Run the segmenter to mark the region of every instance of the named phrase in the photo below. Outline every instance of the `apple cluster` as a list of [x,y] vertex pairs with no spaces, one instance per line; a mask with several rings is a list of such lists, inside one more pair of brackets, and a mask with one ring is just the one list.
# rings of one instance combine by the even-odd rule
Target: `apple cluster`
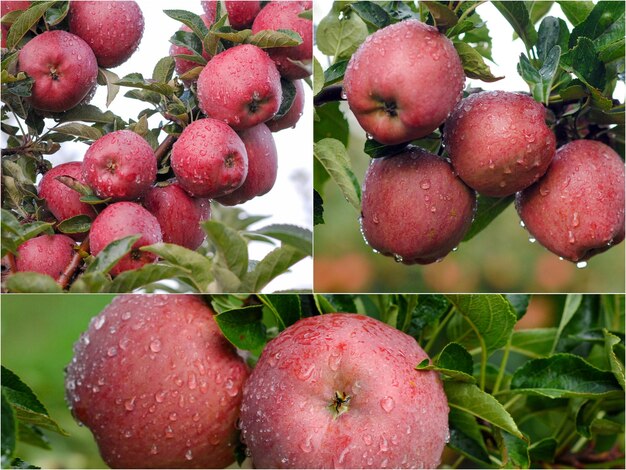
[[400,145],[425,137],[443,125],[443,141],[448,159],[442,158],[412,144],[395,154],[373,160],[368,168],[363,185],[361,227],[365,240],[374,250],[406,264],[426,264],[440,260],[460,243],[473,222],[477,195],[500,198],[516,194],[516,207],[525,227],[537,241],[554,253],[573,262],[582,262],[624,240],[624,164],[615,151],[601,142],[586,140],[573,141],[556,150],[556,137],[546,122],[546,108],[528,95],[501,91],[473,93],[463,99],[464,73],[461,61],[451,41],[435,28],[415,20],[405,20],[381,29],[370,35],[350,59],[344,77],[343,90],[351,111],[370,138],[387,145]]
[[429,358],[413,338],[386,324],[364,315],[335,313],[305,318],[287,328],[267,344],[252,372],[222,334],[214,318],[214,312],[198,297],[181,295],[119,296],[93,319],[74,347],[74,356],[66,370],[66,399],[76,419],[92,431],[104,460],[113,468],[222,468],[233,463],[240,436],[256,468],[437,468],[448,439],[448,402],[437,372],[415,369],[416,365]]
[[[304,94],[302,79],[310,74],[307,68],[312,56],[312,21],[299,15],[311,6],[311,2],[270,2],[262,7],[260,2],[226,1],[225,5],[231,28],[252,28],[253,32],[272,30],[293,30],[301,36],[303,42],[297,46],[263,49],[251,44],[234,45],[211,57],[205,54],[207,61],[197,79],[185,82],[196,96],[202,114],[185,127],[172,145],[169,161],[174,178],[157,182],[157,157],[151,145],[140,135],[130,130],[118,130],[105,134],[89,147],[82,161],[62,164],[45,173],[39,185],[39,196],[58,223],[81,215],[91,220],[87,246],[93,256],[97,255],[112,242],[131,235],[141,235],[128,254],[109,271],[112,276],[156,261],[156,255],[138,250],[144,246],[164,241],[194,250],[206,239],[200,223],[210,218],[210,199],[231,207],[271,191],[277,177],[277,152],[272,133],[295,126],[303,112]],[[35,81],[31,98],[32,106],[41,111],[64,111],[78,104],[96,85],[97,67],[114,67],[127,60],[137,47],[143,31],[143,17],[136,2],[71,2],[70,32],[58,30],[43,33],[28,42],[20,52],[20,69],[28,73]],[[21,245],[18,250],[17,271],[37,271],[59,279],[74,255],[75,242],[86,238],[83,233],[69,236],[60,234],[39,236]],[[175,43],[169,50],[181,75],[197,64],[180,57],[192,52]],[[277,116],[283,96],[281,80],[292,81],[295,94],[290,108]],[[216,20],[217,1],[205,1],[203,20],[209,28]],[[83,201],[86,193],[96,197],[89,204]],[[46,253],[46,263],[40,263],[41,253]]]

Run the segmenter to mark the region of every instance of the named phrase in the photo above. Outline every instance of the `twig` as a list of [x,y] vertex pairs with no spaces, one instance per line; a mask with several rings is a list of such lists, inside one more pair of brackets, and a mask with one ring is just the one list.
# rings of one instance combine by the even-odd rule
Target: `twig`
[[157,161],[161,161],[163,157],[171,148],[177,138],[171,135],[168,135],[165,140],[161,143],[157,149],[156,148],[155,154]]
[[76,252],[73,256],[71,261],[57,280],[57,283],[60,284],[63,289],[67,287],[69,281],[75,273],[79,266],[82,260],[83,256],[89,252],[89,238],[87,237],[81,244]]
[[8,254],[7,252],[7,259],[9,263],[9,269],[12,274],[17,272],[16,261],[15,256],[13,253],[9,252]]
[[334,101],[340,101],[345,100],[343,93],[343,87],[340,85],[334,85],[326,88],[322,90],[315,96],[314,101],[314,106],[319,106],[326,103]]

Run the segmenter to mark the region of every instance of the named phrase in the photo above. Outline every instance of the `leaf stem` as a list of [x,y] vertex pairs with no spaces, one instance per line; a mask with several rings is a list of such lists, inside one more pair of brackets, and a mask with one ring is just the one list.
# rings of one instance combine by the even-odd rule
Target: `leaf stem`
[[507,342],[500,365],[499,371],[493,389],[492,393],[498,393],[499,389],[506,370],[506,366],[508,362],[509,352],[510,352],[512,337],[511,333]]
[[484,3],[485,3],[484,0],[476,3],[472,5],[466,9],[458,20],[458,23],[460,23],[471,13],[479,6]]
[[456,310],[455,306],[451,304],[448,310],[444,315],[443,319],[437,326],[435,330],[431,336],[428,342],[424,348],[425,352],[429,353],[430,350],[433,345],[439,334],[443,329],[451,318]]

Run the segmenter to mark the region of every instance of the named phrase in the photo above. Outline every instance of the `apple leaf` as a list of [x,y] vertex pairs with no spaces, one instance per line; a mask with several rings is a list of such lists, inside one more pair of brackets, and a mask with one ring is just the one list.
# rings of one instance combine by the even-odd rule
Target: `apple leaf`
[[242,284],[240,288],[240,292],[258,293],[272,280],[289,269],[293,265],[307,256],[303,253],[290,246],[286,245],[272,251],[256,264],[253,269],[244,276]]
[[374,139],[366,139],[364,146],[364,151],[369,157],[374,159],[377,158],[390,157],[402,152],[406,150],[408,146],[408,143],[404,143],[392,145],[383,144],[379,142]]
[[494,198],[481,195],[477,195],[477,204],[472,223],[468,231],[463,239],[463,242],[467,242],[473,238],[483,230],[488,227],[490,223],[512,203],[514,199],[514,195],[502,198]]
[[58,283],[50,276],[34,272],[19,272],[11,275],[6,279],[5,284],[8,291],[14,293],[61,293],[62,289]]
[[133,246],[141,237],[141,235],[132,235],[113,241],[104,248],[86,268],[85,273],[108,273],[124,256],[130,252]]
[[173,19],[181,22],[190,28],[194,34],[198,36],[199,38],[203,38],[207,35],[209,31],[204,22],[200,16],[191,12],[182,10],[162,10],[166,15]]
[[219,258],[232,273],[240,280],[244,276],[248,268],[248,249],[246,241],[237,231],[215,220],[211,220],[202,223],[203,228],[213,243],[217,251]]
[[259,294],[257,296],[262,303],[272,312],[279,326],[279,330],[281,331],[298,321],[302,316],[302,311],[300,299],[298,295],[291,294],[271,295]]
[[557,2],[568,20],[575,26],[576,26],[584,21],[592,10],[595,2],[582,0],[577,1],[565,0],[561,0]]
[[61,232],[65,234],[69,234],[84,233],[89,231],[91,226],[92,218],[86,215],[78,215],[64,220],[58,224],[57,229]]
[[281,84],[282,98],[280,107],[278,111],[272,119],[278,119],[288,113],[292,106],[297,94],[295,85],[294,85],[293,81],[287,80],[281,77]]
[[116,276],[109,289],[109,292],[131,292],[137,289],[142,288],[148,285],[162,280],[185,276],[189,276],[192,271],[178,266],[172,266],[160,264],[147,264],[138,269],[123,272]]
[[450,439],[448,446],[478,464],[480,468],[489,468],[496,467],[490,461],[481,431],[475,417],[465,412],[452,408],[449,414]]
[[528,49],[532,48],[535,44],[537,40],[537,33],[532,22],[525,2],[521,1],[494,1],[493,4],[510,24],[514,30],[522,40]]
[[263,305],[254,305],[225,311],[218,314],[214,317],[224,336],[236,347],[243,350],[250,350],[254,351],[262,348],[266,341],[266,335],[265,326],[262,321],[263,313],[262,315]]
[[434,1],[423,1],[422,3],[427,7],[435,22],[435,25],[440,32],[444,32],[458,23],[458,18],[454,12],[446,6]]
[[278,240],[299,250],[308,256],[312,256],[312,234],[310,230],[293,225],[287,224],[273,224],[257,230],[254,233],[262,234]]
[[28,31],[36,25],[42,17],[47,9],[56,3],[55,1],[49,1],[47,2],[40,2],[34,3],[25,11],[21,14],[13,24],[10,29],[6,39],[7,43],[6,45],[9,50],[14,49],[15,47]]
[[103,272],[95,272],[93,273],[87,273],[80,276],[73,282],[70,288],[70,293],[89,293],[108,292],[111,284],[110,276]]
[[557,328],[534,328],[532,329],[523,329],[514,331],[511,343],[511,350],[523,355],[534,358],[545,356],[550,354],[556,336]]
[[84,139],[90,141],[94,141],[103,136],[102,132],[98,129],[84,124],[78,123],[69,123],[55,128],[57,133],[70,135]]
[[175,244],[163,243],[158,243],[148,246],[141,247],[140,250],[154,253],[164,260],[170,265],[181,268],[191,274],[184,278],[192,281],[198,291],[202,292],[206,292],[209,285],[214,279],[212,273],[212,261],[208,258],[196,252]]
[[534,442],[528,447],[529,455],[532,461],[554,462],[558,442],[553,438],[546,438]]
[[465,336],[464,343],[475,344],[476,339],[489,355],[506,344],[513,331],[517,318],[510,303],[501,295],[447,295],[446,297],[450,300],[469,326],[469,332]]
[[[315,108],[315,112],[318,119],[315,123],[314,130],[314,141],[317,142],[325,138],[331,138],[336,139],[341,142],[344,146],[348,146],[349,134],[349,124],[340,108],[340,102],[329,102]],[[315,171],[313,176],[317,177],[317,171]]]
[[322,68],[317,58],[313,57],[313,92],[314,96],[320,92],[324,86],[324,80],[325,76]]
[[323,199],[317,190],[314,189],[314,202],[313,219],[314,225],[324,224],[323,211],[324,213],[323,203]]
[[330,65],[327,70],[323,72],[324,86],[328,86],[343,80],[344,76],[349,60],[341,60]]
[[[530,467],[530,461],[528,449],[528,442],[505,431],[501,431],[500,435],[506,451],[506,459],[516,468],[521,468],[525,469]],[[508,463],[506,460],[502,463]]]
[[491,395],[483,391],[477,386],[473,384],[453,381],[444,381],[444,389],[447,396],[449,405],[451,409],[456,409],[477,417],[520,438],[523,436],[512,417],[501,404]]
[[612,334],[607,330],[603,328],[603,332],[605,341],[605,351],[609,360],[611,370],[622,388],[625,388],[625,375],[623,357],[624,357],[622,345],[622,352],[618,358],[614,348],[623,341],[617,336]]
[[4,390],[2,390],[1,397],[1,432],[0,436],[1,446],[1,460],[2,468],[9,468],[17,440],[16,436],[17,430],[17,422],[13,408],[10,405],[4,394]]
[[494,82],[502,79],[505,77],[497,77],[492,74],[490,68],[485,64],[483,56],[475,49],[470,45],[461,41],[454,41],[453,44],[461,60],[465,74],[470,78],[474,78],[486,82]]
[[332,11],[320,21],[316,31],[316,42],[319,49],[323,54],[335,57],[335,60],[348,59],[353,54],[368,35],[368,30],[364,21],[357,15],[346,15],[339,19],[337,12]]
[[351,205],[358,211],[360,211],[360,204],[361,192],[359,184],[350,166],[349,156],[346,149],[342,143],[335,139],[325,138],[314,144],[314,156],[322,165],[341,190],[344,196]]
[[616,392],[623,394],[623,390],[612,372],[597,369],[581,357],[571,354],[556,354],[548,358],[541,358],[528,361],[514,372],[511,382],[511,392],[515,393],[532,394],[555,398],[569,397],[590,398],[596,398],[609,395]]
[[301,36],[295,31],[283,29],[279,29],[277,30],[262,30],[248,37],[246,41],[248,43],[264,49],[266,48],[287,47],[299,46],[303,41]]
[[505,298],[509,301],[515,312],[518,320],[520,320],[526,313],[530,300],[530,294],[505,294]]
[[392,18],[384,9],[374,2],[355,2],[350,4],[350,8],[359,15],[360,18],[370,25],[377,29],[383,28],[392,23]]
[[152,75],[152,79],[158,82],[165,83],[169,82],[172,79],[175,68],[175,62],[174,58],[170,56],[167,56],[160,59],[154,67]]

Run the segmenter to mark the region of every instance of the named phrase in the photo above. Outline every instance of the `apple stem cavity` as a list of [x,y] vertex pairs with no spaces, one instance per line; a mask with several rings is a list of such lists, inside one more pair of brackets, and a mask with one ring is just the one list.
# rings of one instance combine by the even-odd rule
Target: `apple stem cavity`
[[333,413],[335,420],[341,415],[349,410],[349,403],[352,397],[344,392],[335,391],[335,395],[331,404],[329,407]]

